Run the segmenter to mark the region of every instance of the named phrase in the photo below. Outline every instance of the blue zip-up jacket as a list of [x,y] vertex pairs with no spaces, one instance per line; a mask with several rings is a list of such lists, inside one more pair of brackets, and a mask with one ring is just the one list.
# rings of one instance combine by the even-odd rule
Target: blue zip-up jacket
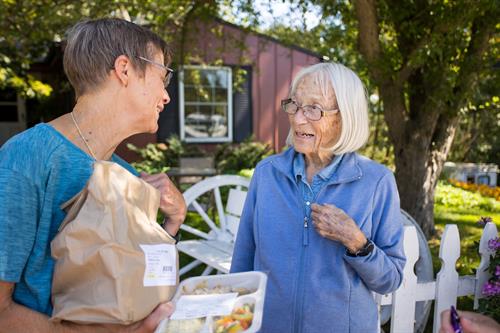
[[258,163],[251,181],[241,219],[232,260],[231,272],[258,270],[268,274],[268,280],[261,333],[304,332],[319,333],[334,332],[371,333],[377,331],[377,309],[371,292],[388,293],[397,289],[401,282],[405,259],[403,249],[403,230],[398,192],[392,172],[383,166],[355,153],[345,153],[335,172],[318,194],[314,202],[321,204],[330,203],[344,210],[358,225],[367,238],[373,241],[375,248],[371,254],[363,257],[350,257],[342,244],[320,236],[303,209],[302,195],[293,173],[294,149],[290,149],[281,154],[272,156]]

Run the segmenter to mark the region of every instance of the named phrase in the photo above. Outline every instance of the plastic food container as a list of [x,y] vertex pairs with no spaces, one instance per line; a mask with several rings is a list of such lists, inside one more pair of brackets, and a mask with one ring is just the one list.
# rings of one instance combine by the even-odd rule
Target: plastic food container
[[[257,332],[261,327],[267,279],[266,273],[255,272],[248,272],[218,275],[203,276],[188,278],[180,283],[173,299],[174,304],[187,290],[188,294],[203,284],[207,289],[212,289],[218,287],[229,287],[233,289],[243,288],[253,292],[238,296],[235,303],[235,308],[241,307],[245,304],[253,305],[253,318],[250,326],[242,332],[248,333]],[[205,326],[197,332],[199,333],[213,333],[214,323],[220,316],[209,316],[201,319]],[[169,319],[165,319],[159,325],[154,333],[167,333]],[[188,332],[198,333],[191,328],[187,328],[192,326],[185,324],[186,330],[192,329]],[[182,331],[179,327],[177,330]]]

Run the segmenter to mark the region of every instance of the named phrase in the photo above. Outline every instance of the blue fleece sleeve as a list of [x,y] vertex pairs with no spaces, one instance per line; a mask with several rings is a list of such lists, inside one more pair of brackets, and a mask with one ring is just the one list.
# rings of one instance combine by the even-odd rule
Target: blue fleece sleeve
[[38,193],[36,188],[29,180],[18,173],[9,169],[4,168],[0,168],[0,276],[0,280],[18,283],[34,244],[38,218],[37,214],[38,210]]
[[254,270],[254,261],[256,246],[255,247],[254,228],[254,220],[256,197],[257,188],[258,168],[255,171],[251,181],[240,221],[236,240],[233,253],[230,271],[231,273],[238,272],[250,271]]
[[352,257],[344,254],[344,260],[350,264],[370,290],[383,294],[389,293],[394,291],[400,286],[403,276],[403,270],[406,260],[403,247],[403,228],[399,197],[394,177],[392,173],[387,173],[380,180],[375,191],[372,207],[372,235],[368,236],[375,245],[374,249],[369,255],[362,257]]

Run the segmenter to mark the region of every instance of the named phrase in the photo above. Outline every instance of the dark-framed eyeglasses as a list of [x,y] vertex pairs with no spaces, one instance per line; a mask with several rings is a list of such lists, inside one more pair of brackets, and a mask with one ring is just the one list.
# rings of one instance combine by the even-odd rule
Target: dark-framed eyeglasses
[[286,114],[295,115],[299,109],[302,109],[305,117],[310,120],[317,121],[328,114],[328,113],[335,114],[339,112],[338,108],[330,110],[324,110],[320,107],[315,105],[298,105],[297,102],[290,98],[281,100],[281,107]]
[[164,65],[149,59],[145,58],[141,56],[135,56],[139,59],[145,61],[149,63],[165,70],[166,72],[165,78],[163,80],[165,89],[167,88],[170,82],[174,72],[174,70]]

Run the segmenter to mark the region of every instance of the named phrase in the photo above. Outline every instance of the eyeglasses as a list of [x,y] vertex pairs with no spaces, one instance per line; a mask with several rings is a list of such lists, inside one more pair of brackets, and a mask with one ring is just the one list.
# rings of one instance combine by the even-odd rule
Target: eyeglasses
[[170,82],[173,75],[174,70],[164,65],[141,56],[135,56],[139,59],[145,61],[149,63],[165,70],[166,71],[166,75],[164,79],[163,80],[165,89],[167,88]]
[[312,121],[318,121],[329,113],[335,114],[339,112],[339,109],[324,110],[318,106],[314,105],[305,105],[301,106],[297,104],[297,102],[290,98],[281,101],[281,106],[283,111],[291,115],[295,115],[299,109],[302,109],[305,117]]

